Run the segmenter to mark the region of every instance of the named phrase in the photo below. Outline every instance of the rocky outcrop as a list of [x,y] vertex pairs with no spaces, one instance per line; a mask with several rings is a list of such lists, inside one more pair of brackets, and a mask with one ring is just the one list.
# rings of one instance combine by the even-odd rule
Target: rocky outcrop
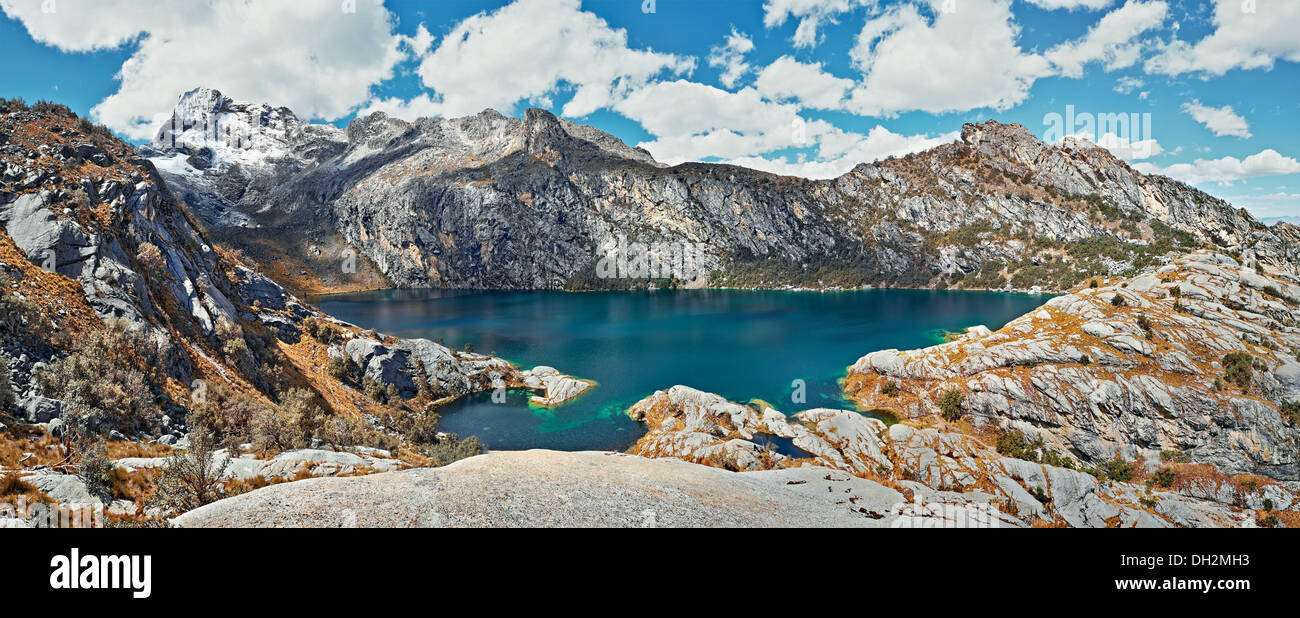
[[[1281,510],[1300,508],[1299,493],[1281,484],[1262,482],[1248,489],[1214,476],[1154,488],[1135,482],[1107,481],[1076,469],[1004,456],[977,437],[935,427],[885,423],[855,411],[814,409],[788,417],[769,407],[758,408],[729,402],[719,396],[680,386],[647,397],[628,410],[630,417],[648,423],[648,433],[630,451],[641,456],[674,458],[735,470],[832,469],[888,485],[924,503],[989,505],[998,521],[1027,525],[1042,523],[1080,527],[1230,527],[1253,524],[1264,503]],[[773,445],[773,438],[789,438],[797,450]]]
[[555,406],[569,401],[581,395],[594,386],[594,382],[562,374],[556,369],[546,366],[539,366],[523,372],[520,377],[525,387],[541,392],[530,397],[530,402],[537,405],[548,406]]
[[1156,461],[1162,451],[1186,451],[1192,461],[1212,464],[1226,474],[1252,473],[1278,479],[1300,479],[1299,433],[1295,411],[1283,412],[1283,405],[1300,399],[1300,329],[1300,286],[1262,267],[1260,272],[1220,253],[1189,254],[1146,274],[1053,298],[1043,308],[1012,321],[998,331],[913,351],[884,350],[866,355],[850,368],[844,389],[867,408],[887,409],[910,419],[937,413],[939,397],[952,390],[964,394],[959,411],[977,423],[990,423],[1025,432],[1086,463],[1099,464],[1118,456]]
[[[251,454],[245,454],[232,458],[226,449],[220,449],[214,455],[214,467],[224,467],[223,480],[249,480],[259,478],[272,481],[292,480],[301,476],[320,477],[343,476],[375,472],[391,472],[408,466],[385,451],[358,449],[354,452],[317,449],[298,449],[281,452],[269,459],[259,459]],[[135,457],[114,460],[114,467],[128,474],[141,470],[158,469],[167,465],[169,457]]]
[[[727,165],[691,163],[667,168],[608,134],[533,109],[516,119],[488,110],[471,117],[401,121],[379,113],[355,120],[346,131],[300,122],[287,110],[236,103],[209,89],[186,94],[148,152],[169,180],[193,197],[211,230],[238,229],[224,238],[256,255],[265,238],[281,242],[301,228],[323,243],[337,234],[397,286],[483,288],[622,287],[641,283],[607,277],[601,266],[621,260],[648,267],[631,271],[686,283],[772,287],[881,285],[1068,288],[1083,275],[1121,273],[1171,249],[1200,244],[1255,252],[1264,262],[1294,271],[1298,250],[1279,233],[1217,199],[1171,179],[1140,174],[1105,150],[1072,138],[1059,146],[1044,144],[1023,126],[993,122],[964,126],[960,141],[907,157],[864,163],[840,178],[820,181],[783,177]],[[326,277],[338,268],[334,256],[278,255]],[[230,127],[243,138],[205,138],[199,127]],[[193,151],[210,141],[214,156],[195,164]],[[659,268],[665,260],[682,268]]]
[[423,385],[437,399],[462,396],[469,393],[501,388],[520,382],[519,372],[506,361],[494,357],[468,352],[456,352],[436,342],[423,339],[400,339],[385,343],[371,337],[349,333],[343,343],[330,347],[330,356],[344,355],[361,368],[365,376],[381,384],[395,386],[401,396],[408,398],[415,396]]
[[987,511],[967,507],[966,503],[918,502],[909,500],[903,492],[840,472],[817,467],[738,473],[667,459],[659,460],[611,453],[530,451],[493,453],[463,460],[442,468],[412,470],[347,479],[318,479],[273,486],[208,505],[175,518],[174,525],[187,527],[871,527],[983,525],[1016,525],[1012,522],[979,520]]

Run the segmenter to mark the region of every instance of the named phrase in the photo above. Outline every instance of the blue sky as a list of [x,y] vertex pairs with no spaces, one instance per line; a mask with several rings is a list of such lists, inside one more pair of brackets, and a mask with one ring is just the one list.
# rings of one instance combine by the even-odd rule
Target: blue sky
[[606,130],[670,163],[692,160],[723,161],[811,177],[833,177],[862,161],[923,149],[953,139],[963,123],[991,118],[1024,124],[1042,137],[1049,137],[1048,115],[1150,114],[1150,129],[1065,127],[1112,149],[1143,171],[1170,174],[1265,217],[1300,214],[1300,36],[1300,2],[1285,0],[1162,1],[1158,0],[355,0],[174,0],[166,4],[128,0],[0,0],[0,55],[10,60],[0,82],[0,95],[61,101],[135,141],[146,141],[182,92],[197,86],[216,87],[234,99],[288,106],[301,116],[344,126],[358,114],[382,111],[402,117],[466,115],[490,106],[515,116],[533,105]]

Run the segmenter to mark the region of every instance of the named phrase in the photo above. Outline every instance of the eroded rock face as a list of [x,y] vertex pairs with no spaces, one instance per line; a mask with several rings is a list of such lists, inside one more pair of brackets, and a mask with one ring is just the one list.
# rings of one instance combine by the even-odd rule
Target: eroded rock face
[[[851,367],[844,388],[864,406],[891,410],[912,419],[936,413],[939,396],[952,389],[965,394],[961,411],[978,421],[1005,425],[1043,439],[1051,446],[1095,465],[1119,456],[1156,461],[1163,450],[1185,450],[1194,461],[1212,464],[1227,474],[1252,473],[1278,479],[1300,479],[1297,422],[1283,414],[1279,404],[1300,399],[1296,353],[1300,346],[1300,287],[1287,278],[1257,272],[1222,254],[1195,253],[1141,276],[1053,298],[1040,310],[1018,318],[994,333],[913,351],[886,350],[867,354]],[[1244,384],[1233,383],[1223,365],[1227,354],[1245,354]],[[891,381],[901,392],[893,396],[880,392]]]
[[[699,247],[696,267],[680,281],[703,284],[715,270],[731,283],[750,286],[886,285],[919,287],[951,282],[985,268],[1050,257],[1016,236],[1034,237],[1057,244],[1092,238],[1130,243],[1129,249],[1171,237],[1155,225],[1185,233],[1193,240],[1235,250],[1248,249],[1276,267],[1294,269],[1298,250],[1276,232],[1220,200],[1167,178],[1141,175],[1105,150],[1075,139],[1058,146],[1044,144],[1023,126],[990,122],[963,127],[960,141],[903,158],[866,163],[833,180],[805,180],[725,165],[693,163],[668,167],[606,133],[530,109],[521,120],[488,110],[471,117],[402,121],[380,113],[355,120],[345,131],[298,121],[289,110],[233,102],[213,90],[200,89],[184,96],[149,153],[170,181],[184,190],[213,229],[236,228],[241,236],[272,238],[293,226],[311,228],[316,238],[339,234],[397,286],[477,288],[550,288],[618,285],[595,274],[609,240]],[[203,140],[202,127],[231,126],[246,137],[209,140],[215,157],[198,166],[187,163]],[[1131,267],[1135,257],[1089,263],[1099,273],[1120,273]],[[1124,230],[1109,216],[1150,222]],[[1021,284],[1058,287],[1055,279]]]
[[[1137,483],[1099,482],[1091,473],[1003,456],[977,437],[939,428],[897,424],[890,426],[855,411],[814,409],[788,417],[768,407],[762,411],[684,386],[676,386],[640,401],[627,411],[632,418],[648,423],[649,433],[630,450],[645,457],[670,457],[729,469],[746,471],[827,468],[888,484],[919,504],[990,505],[998,521],[1025,525],[1040,522],[1078,527],[1229,527],[1251,524],[1266,495],[1277,508],[1286,509],[1298,504],[1295,491],[1280,484],[1267,482],[1246,490],[1227,479],[1211,475],[1166,489],[1153,489]],[[768,436],[791,438],[802,454],[775,453],[763,446]]]

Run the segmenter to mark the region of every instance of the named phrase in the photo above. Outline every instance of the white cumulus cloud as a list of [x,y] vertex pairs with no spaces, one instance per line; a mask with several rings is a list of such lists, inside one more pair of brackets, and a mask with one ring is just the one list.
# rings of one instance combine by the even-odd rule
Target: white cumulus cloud
[[1213,107],[1201,104],[1198,99],[1182,104],[1182,110],[1187,113],[1217,136],[1231,136],[1243,138],[1250,138],[1249,124],[1244,118],[1236,113],[1231,106]]
[[626,30],[612,28],[603,18],[581,9],[580,0],[519,0],[492,12],[476,14],[459,23],[446,34],[433,52],[422,59],[418,72],[424,85],[433,91],[428,100],[439,104],[425,106],[444,116],[461,116],[476,113],[488,107],[507,111],[520,101],[544,101],[564,85],[575,88],[574,94],[562,110],[565,116],[580,117],[609,106],[626,92],[662,73],[680,74],[692,72],[696,60],[665,53],[629,48]]
[[857,7],[874,4],[874,0],[768,0],[763,4],[764,24],[767,28],[781,27],[790,18],[798,20],[798,25],[792,40],[794,47],[814,47],[819,43],[818,28],[824,23],[836,23],[836,16],[852,10]]
[[956,11],[943,11],[945,0],[930,0],[932,17],[925,16],[912,4],[894,6],[866,23],[850,55],[855,66],[864,73],[864,78],[853,94],[849,109],[864,115],[891,115],[905,111],[917,110],[935,113],[962,111],[984,107],[1005,110],[1024,101],[1035,81],[1052,73],[1049,62],[1039,55],[1024,52],[1018,45],[1019,27],[1014,20],[1010,0],[961,0]]
[[824,71],[821,64],[810,64],[801,62],[789,56],[783,56],[761,70],[755,82],[755,86],[762,95],[773,100],[794,100],[809,108],[831,110],[839,109],[843,106],[845,97],[853,87],[855,82],[850,79],[836,77]]
[[392,17],[379,0],[361,0],[345,5],[336,0],[212,2],[205,0],[176,0],[165,5],[129,0],[0,0],[0,11],[22,23],[34,40],[72,53],[115,49],[132,42],[136,50],[118,71],[118,89],[92,108],[91,117],[132,139],[148,139],[168,116],[180,94],[198,86],[213,87],[235,98],[287,106],[303,117],[327,119],[341,118],[368,99],[370,86],[392,77],[394,67],[414,42],[393,32]]
[[1224,185],[1254,177],[1284,175],[1300,173],[1300,161],[1282,155],[1273,149],[1267,149],[1241,160],[1230,156],[1210,160],[1198,159],[1192,163],[1181,163],[1162,168],[1148,163],[1139,163],[1133,166],[1143,173],[1164,175],[1193,184],[1199,184],[1211,182]]
[[1151,73],[1175,76],[1190,73],[1206,76],[1219,76],[1236,69],[1271,69],[1278,59],[1300,63],[1300,3],[1293,0],[1216,0],[1213,20],[1215,28],[1212,33],[1193,43],[1176,39],[1163,46],[1160,52],[1145,63],[1145,69]]
[[1139,61],[1144,44],[1138,38],[1141,34],[1158,27],[1164,22],[1169,7],[1162,1],[1143,2],[1135,0],[1130,0],[1121,7],[1107,14],[1091,27],[1086,35],[1075,41],[1064,43],[1048,51],[1045,56],[1065,77],[1082,78],[1085,65],[1091,62],[1101,61],[1107,70],[1126,68]]
[[710,66],[722,69],[719,80],[727,88],[733,87],[740,78],[751,69],[744,57],[755,48],[753,42],[749,36],[733,28],[723,45],[712,47],[708,61]]
[[1029,3],[1044,9],[1051,10],[1065,9],[1070,10],[1082,9],[1087,10],[1099,10],[1110,6],[1114,0],[1027,0]]

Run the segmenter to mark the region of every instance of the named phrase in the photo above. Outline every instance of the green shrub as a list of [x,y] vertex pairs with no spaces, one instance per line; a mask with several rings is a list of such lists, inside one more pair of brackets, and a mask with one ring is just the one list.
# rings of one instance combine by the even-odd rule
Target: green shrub
[[433,461],[432,466],[437,467],[448,465],[456,461],[481,454],[483,450],[483,445],[476,436],[471,436],[462,440],[454,434],[448,434],[443,439],[432,445],[427,450],[427,454]]
[[893,397],[897,396],[900,391],[898,384],[894,381],[888,380],[882,384],[880,388],[880,393],[886,396]]
[[1119,293],[1115,293],[1111,300],[1111,304],[1116,307],[1122,307],[1127,305],[1127,301],[1123,295]]
[[1300,401],[1289,401],[1281,403],[1280,410],[1284,417],[1288,418],[1293,424],[1300,425]]
[[111,475],[114,469],[113,463],[107,456],[106,444],[102,441],[96,441],[91,445],[84,447],[79,463],[77,476],[85,485],[89,493],[97,497],[104,503],[110,502],[112,498],[112,480]]
[[345,383],[354,383],[360,372],[359,366],[346,354],[331,357],[327,365],[327,371],[334,377]]
[[330,322],[312,317],[303,320],[302,325],[302,330],[322,344],[329,345],[341,340],[343,335],[342,329],[336,325]]
[[962,415],[962,406],[965,396],[961,391],[954,389],[950,389],[942,394],[939,400],[939,406],[943,420],[954,422],[960,419]]
[[1235,384],[1243,389],[1248,389],[1253,382],[1253,369],[1254,359],[1250,354],[1243,352],[1230,352],[1223,357],[1222,362],[1225,372],[1224,378],[1228,381]]
[[405,433],[407,439],[413,443],[424,445],[433,445],[437,443],[438,426],[441,420],[441,415],[430,408],[426,408],[412,419],[410,427]]
[[1037,451],[1042,445],[1041,440],[1031,441],[1021,432],[1017,430],[1011,430],[1000,435],[996,443],[996,449],[998,453],[1008,457],[1030,461],[1038,461]]
[[1133,464],[1116,455],[1114,459],[1108,462],[1104,463],[1096,470],[1098,478],[1104,480],[1108,479],[1118,481],[1131,481],[1134,475]]
[[1160,459],[1163,461],[1173,463],[1188,463],[1192,460],[1189,452],[1179,449],[1171,449],[1169,450],[1163,450],[1160,455]]
[[1163,488],[1168,488],[1173,486],[1177,480],[1177,474],[1172,468],[1161,468],[1154,473],[1153,480],[1156,485]]

